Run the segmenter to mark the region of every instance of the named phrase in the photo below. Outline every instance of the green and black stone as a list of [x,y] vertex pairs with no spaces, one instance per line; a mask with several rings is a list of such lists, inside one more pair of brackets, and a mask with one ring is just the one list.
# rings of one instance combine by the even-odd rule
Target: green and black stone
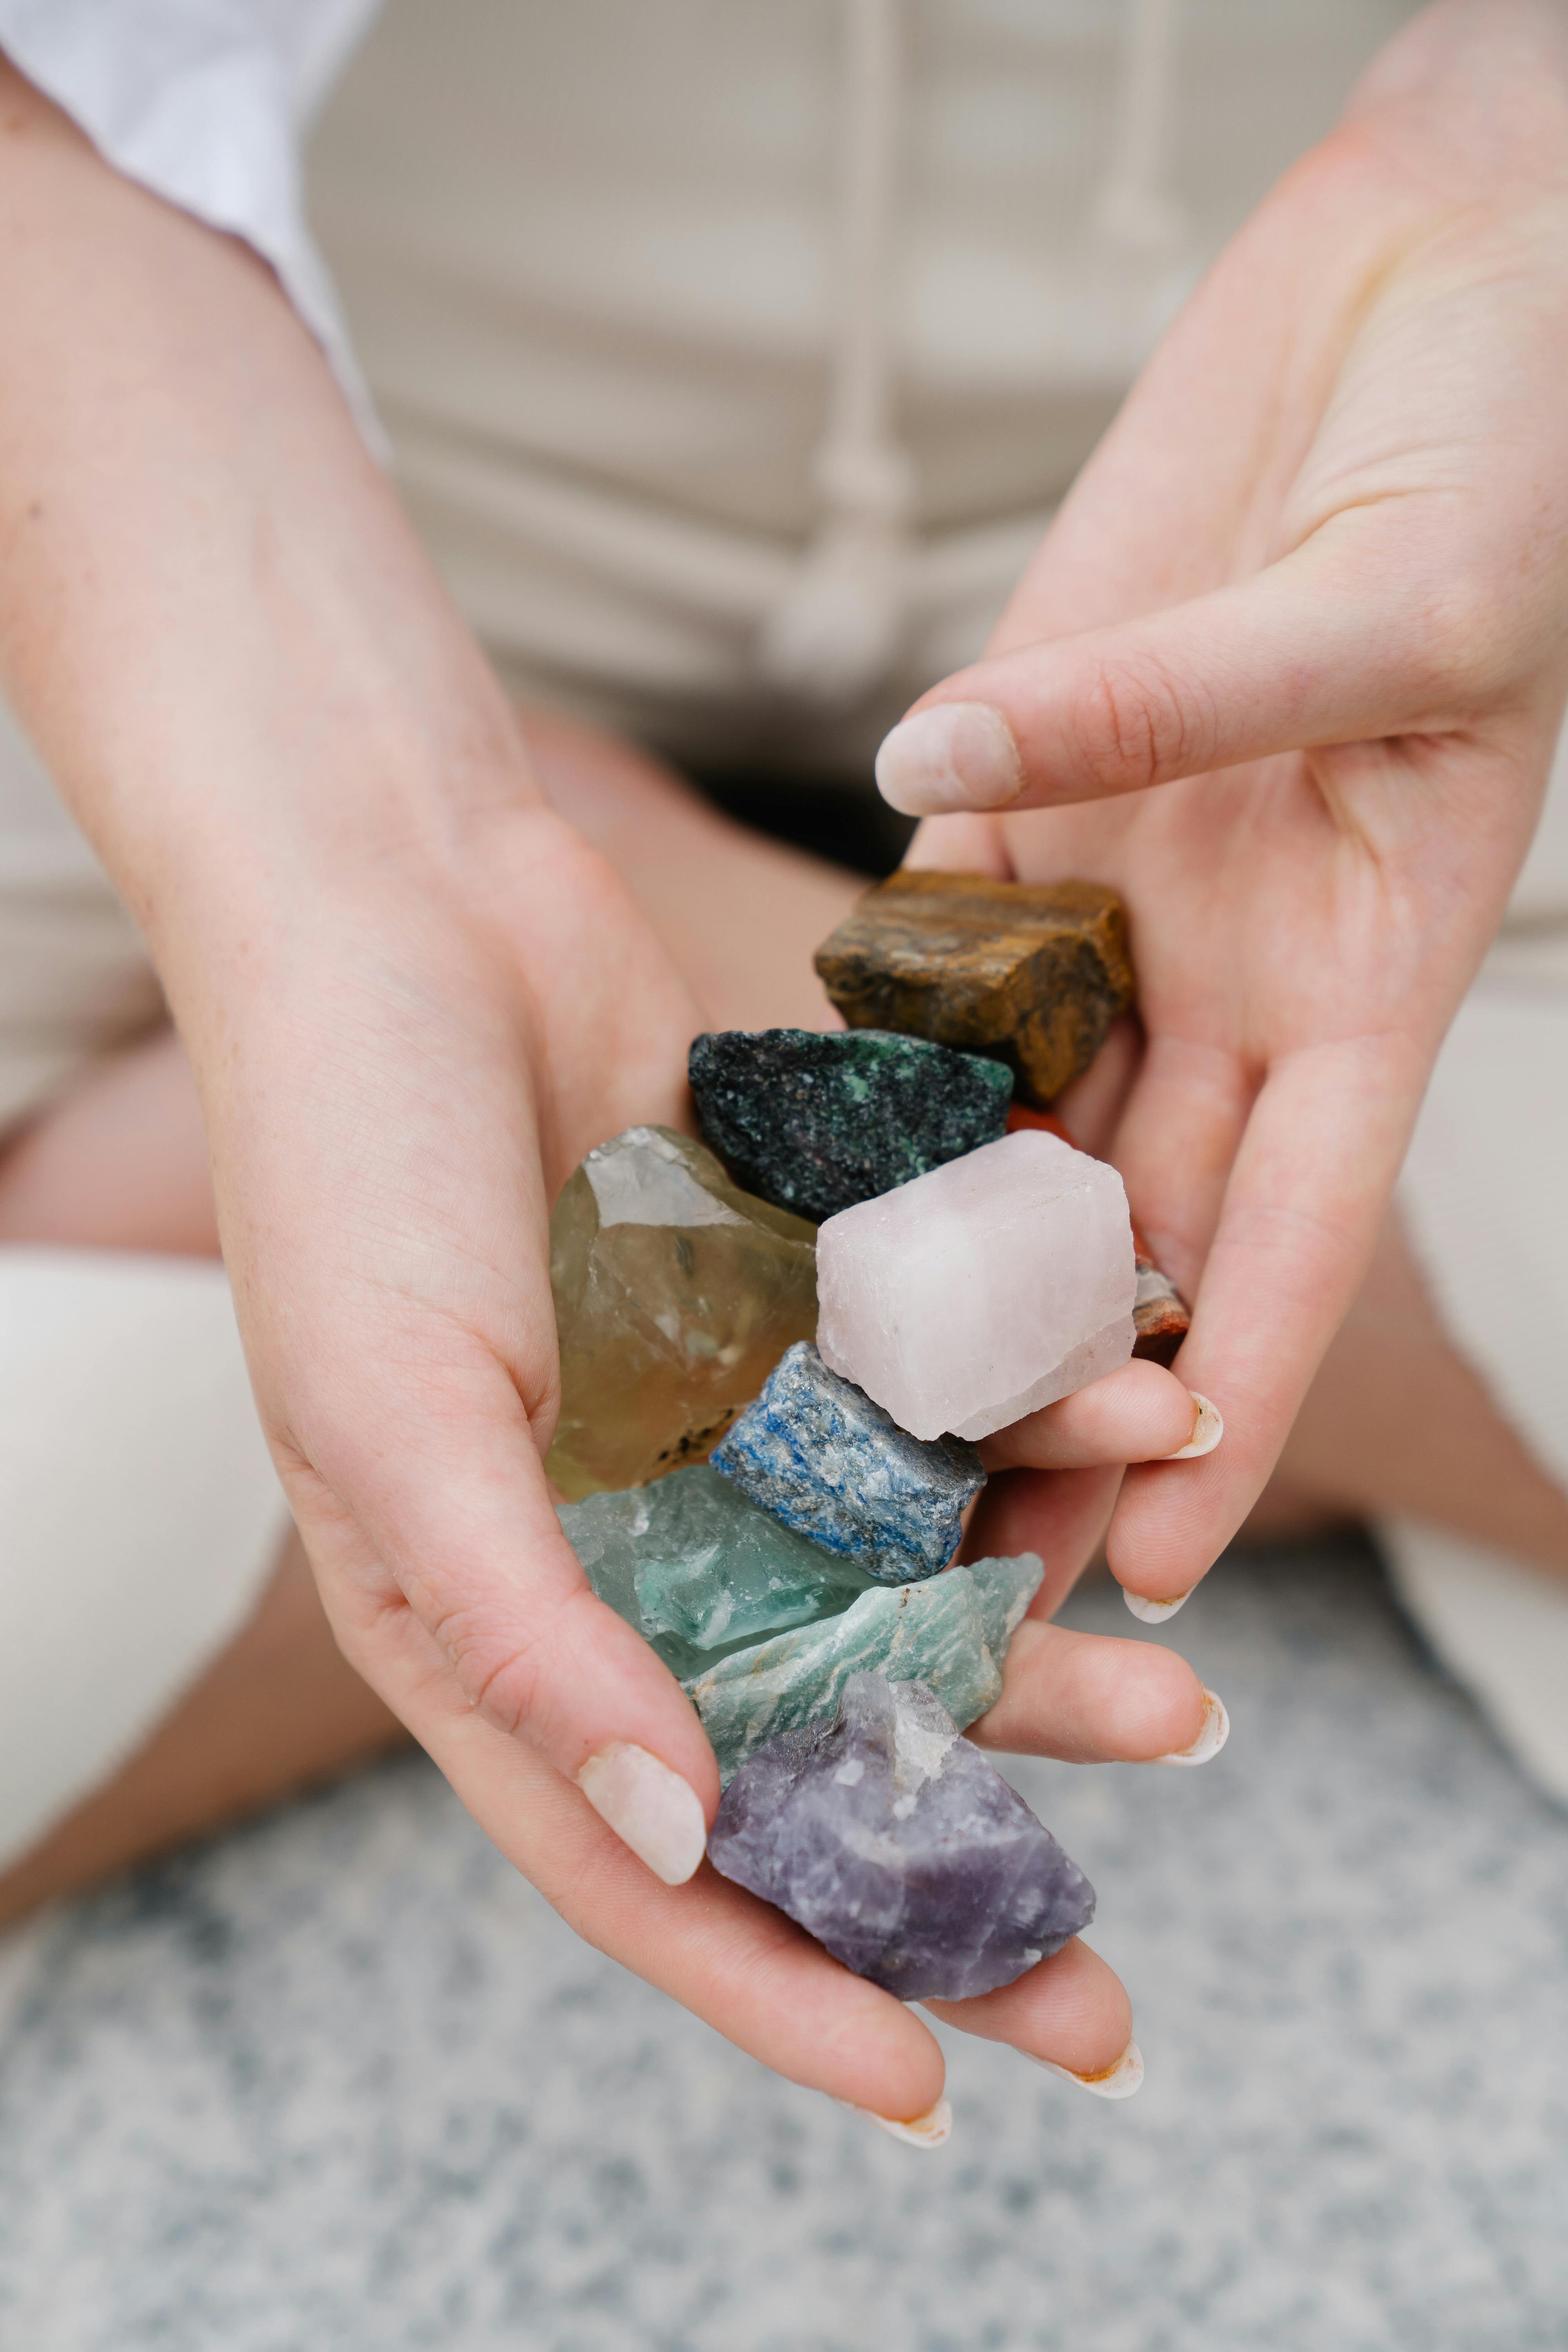
[[865,1028],[839,1034],[778,1029],[700,1034],[690,1049],[689,1076],[706,1139],[744,1188],[768,1202],[819,1222],[1004,1136],[1013,1077],[1003,1063],[910,1036]]

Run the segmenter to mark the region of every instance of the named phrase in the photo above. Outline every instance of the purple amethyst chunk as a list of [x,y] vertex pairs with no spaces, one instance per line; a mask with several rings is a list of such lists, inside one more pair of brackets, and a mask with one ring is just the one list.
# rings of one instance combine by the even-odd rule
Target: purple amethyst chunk
[[718,1871],[784,1910],[848,1968],[906,2000],[964,1998],[1002,1987],[1058,1949],[1094,1916],[1094,1891],[1058,1844],[924,1685],[861,1673],[847,1679],[837,1719],[782,1733],[755,1751],[730,1783],[710,1836],[708,1853]]

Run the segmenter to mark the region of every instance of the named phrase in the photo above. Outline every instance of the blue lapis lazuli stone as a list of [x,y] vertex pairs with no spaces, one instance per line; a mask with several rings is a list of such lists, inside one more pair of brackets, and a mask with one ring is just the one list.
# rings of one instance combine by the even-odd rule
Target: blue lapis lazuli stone
[[986,1481],[976,1447],[952,1435],[923,1442],[902,1429],[862,1391],[826,1369],[814,1346],[802,1342],[788,1349],[755,1401],[740,1415],[710,1458],[710,1465],[779,1521],[882,1584],[903,1584],[933,1576],[949,1564],[962,1539],[961,1513]]

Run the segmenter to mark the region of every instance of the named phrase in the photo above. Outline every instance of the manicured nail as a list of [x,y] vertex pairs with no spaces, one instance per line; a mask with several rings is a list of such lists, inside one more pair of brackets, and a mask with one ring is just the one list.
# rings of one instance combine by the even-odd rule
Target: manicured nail
[[1205,1686],[1205,1718],[1203,1727],[1194,1741],[1186,1748],[1151,1759],[1160,1765],[1191,1767],[1207,1762],[1222,1749],[1227,1740],[1230,1727],[1226,1710],[1218,1696]]
[[1168,1621],[1183,1607],[1195,1588],[1190,1588],[1185,1591],[1166,1600],[1149,1599],[1124,1590],[1123,1598],[1128,1610],[1138,1619],[1147,1623],[1159,1623]]
[[1224,1435],[1224,1423],[1218,1410],[1210,1401],[1194,1391],[1191,1392],[1194,1408],[1194,1432],[1188,1442],[1166,1457],[1171,1462],[1202,1457],[1215,1450]]
[[1136,2042],[1131,2040],[1110,2067],[1096,2074],[1084,2074],[1025,2052],[1037,2064],[1099,2097],[1118,2100],[1132,2097],[1142,2086],[1146,2068]]
[[876,781],[883,798],[902,814],[921,815],[1002,807],[1017,797],[1025,780],[1022,761],[1011,730],[1000,711],[984,703],[955,702],[934,707],[900,722],[884,740],[876,761]]
[[634,1743],[616,1742],[590,1757],[576,1774],[578,1787],[608,1826],[666,1885],[676,1885],[689,1880],[702,1860],[707,1834],[703,1809],[690,1784],[653,1755]]
[[885,2117],[872,2111],[844,2101],[837,2102],[852,2113],[865,2116],[888,2135],[908,2145],[929,2149],[941,2146],[950,2137],[952,2126],[951,2102],[943,2095],[925,2114],[907,2122]]

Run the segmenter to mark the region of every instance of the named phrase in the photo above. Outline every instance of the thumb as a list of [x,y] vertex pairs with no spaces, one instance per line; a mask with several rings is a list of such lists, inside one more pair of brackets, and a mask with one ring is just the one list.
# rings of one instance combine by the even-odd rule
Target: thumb
[[[443,1687],[454,1679],[469,1708],[504,1734],[523,1741],[574,1783],[612,1830],[667,1884],[683,1883],[699,1866],[719,1792],[715,1757],[689,1700],[647,1640],[594,1593],[557,1517],[518,1393],[503,1366],[448,1360],[425,1366],[429,1389],[441,1381],[441,1410],[397,1378],[366,1380],[355,1421],[308,1457],[287,1463],[287,1483],[341,1647],[418,1738],[445,1719]],[[432,1646],[409,1639],[412,1617]]]
[[1124,625],[1017,646],[955,674],[922,698],[884,740],[876,763],[879,791],[895,808],[913,815],[1040,807],[1118,795],[1280,753],[1436,727],[1475,702],[1490,630],[1470,630],[1438,593],[1383,561],[1349,565],[1321,536],[1252,578]]

